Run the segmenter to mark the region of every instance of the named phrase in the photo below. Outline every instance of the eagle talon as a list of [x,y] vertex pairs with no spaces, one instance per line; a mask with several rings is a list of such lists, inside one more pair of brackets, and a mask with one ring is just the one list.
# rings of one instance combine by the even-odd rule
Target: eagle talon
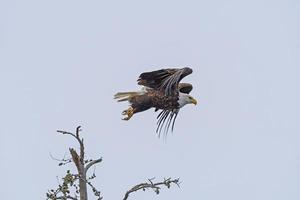
[[126,120],[127,121],[132,117],[134,113],[134,109],[131,107],[128,108],[128,109],[122,112],[122,115],[126,115],[128,116],[122,119],[122,120]]
[[124,118],[121,119],[127,121],[131,118],[128,117],[126,117]]

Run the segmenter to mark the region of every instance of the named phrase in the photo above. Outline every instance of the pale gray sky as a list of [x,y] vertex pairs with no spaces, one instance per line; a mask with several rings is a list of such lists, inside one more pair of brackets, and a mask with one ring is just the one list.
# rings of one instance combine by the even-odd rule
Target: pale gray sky
[[[149,178],[180,177],[182,181],[181,189],[164,190],[158,197],[151,192],[134,194],[131,199],[149,199],[262,200],[298,200],[300,196],[300,113],[300,79],[300,37],[300,2],[295,0],[209,1],[105,1],[53,0],[49,1],[33,0],[1,0],[0,5],[0,75],[1,103],[0,152],[2,179],[0,183],[1,199],[44,199],[46,190],[56,185],[56,175],[62,175],[66,168],[60,168],[49,156],[50,152],[57,157],[63,157],[70,145],[76,145],[72,139],[55,133],[57,129],[74,130],[77,125],[82,125],[87,146],[87,154],[92,157],[103,156],[104,161],[96,169],[98,176],[96,183],[106,199],[120,199],[130,187]],[[128,122],[122,122],[120,113],[128,104],[117,104],[112,98],[114,92],[139,89],[135,82],[140,72],[176,66],[191,66],[195,72],[184,80],[194,84],[192,95],[200,101],[197,106],[188,105],[181,111],[173,134],[165,141],[155,135],[156,115],[152,110],[138,115]]]

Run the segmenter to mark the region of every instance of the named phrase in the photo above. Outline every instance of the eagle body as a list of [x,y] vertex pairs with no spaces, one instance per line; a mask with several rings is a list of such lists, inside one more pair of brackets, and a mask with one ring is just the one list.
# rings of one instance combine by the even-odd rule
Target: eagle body
[[129,101],[134,109],[136,109],[136,112],[144,111],[145,109],[154,108],[157,110],[161,109],[165,109],[170,110],[179,108],[179,104],[178,102],[179,98],[178,94],[171,95],[169,96],[165,96],[163,92],[148,88],[144,94],[140,95],[136,95],[129,99]]
[[175,121],[178,113],[181,108],[187,104],[191,103],[196,104],[197,102],[193,97],[189,95],[192,89],[192,85],[188,83],[180,83],[180,80],[186,76],[192,73],[192,69],[187,67],[186,68],[178,69],[174,68],[170,69],[163,69],[150,72],[145,72],[140,75],[138,80],[138,84],[143,86],[140,91],[130,92],[119,92],[114,96],[119,102],[126,101],[130,102],[130,107],[121,113],[126,116],[123,120],[128,120],[136,113],[145,111],[151,108],[155,108],[155,111],[161,110],[157,118],[158,120],[158,126],[156,131],[160,133],[164,125],[164,132],[167,133],[170,125],[172,122],[172,130],[173,130]]

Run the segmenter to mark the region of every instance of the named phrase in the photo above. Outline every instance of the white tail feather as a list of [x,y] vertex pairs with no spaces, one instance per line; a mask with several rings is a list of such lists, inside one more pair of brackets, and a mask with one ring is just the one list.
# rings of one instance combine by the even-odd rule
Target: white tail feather
[[119,103],[120,102],[125,101],[130,101],[130,99],[136,96],[142,95],[145,94],[145,90],[140,90],[142,91],[132,92],[119,92],[114,95],[114,99],[117,99]]

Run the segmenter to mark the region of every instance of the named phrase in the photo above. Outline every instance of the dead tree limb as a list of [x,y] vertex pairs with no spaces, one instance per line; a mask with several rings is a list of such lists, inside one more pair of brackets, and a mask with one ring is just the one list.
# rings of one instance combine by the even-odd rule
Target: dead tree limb
[[93,160],[86,165],[85,169],[85,173],[87,173],[89,169],[89,168],[98,163],[102,162],[102,158],[100,158],[96,160]]
[[[79,152],[78,154],[75,148],[69,148],[69,152],[71,156],[71,159],[62,159],[59,165],[60,166],[71,162],[75,164],[78,173],[74,175],[67,171],[67,175],[62,179],[64,180],[63,184],[60,184],[58,190],[52,190],[48,191],[47,195],[47,199],[55,200],[62,199],[67,199],[78,200],[77,194],[79,193],[79,200],[88,200],[87,185],[90,186],[94,194],[98,200],[102,199],[101,194],[93,185],[90,180],[96,178],[95,174],[88,179],[87,178],[87,173],[90,168],[94,165],[101,162],[102,158],[94,160],[90,159],[91,160],[85,160],[85,148],[83,138],[80,137],[81,126],[78,126],[75,133],[60,130],[56,131],[65,135],[69,135],[76,139],[79,145]],[[70,196],[70,186],[75,187],[75,192],[74,196]],[[78,185],[75,184],[75,180],[79,182]],[[58,195],[62,194],[62,196]]]
[[133,187],[125,193],[123,200],[127,200],[130,194],[137,191],[141,190],[145,191],[147,189],[151,189],[157,194],[159,194],[161,187],[159,186],[164,186],[168,188],[170,188],[172,183],[178,186],[179,188],[179,179],[174,179],[168,178],[161,182],[154,183],[153,180],[155,179],[148,179],[148,182],[142,183],[137,185]]

